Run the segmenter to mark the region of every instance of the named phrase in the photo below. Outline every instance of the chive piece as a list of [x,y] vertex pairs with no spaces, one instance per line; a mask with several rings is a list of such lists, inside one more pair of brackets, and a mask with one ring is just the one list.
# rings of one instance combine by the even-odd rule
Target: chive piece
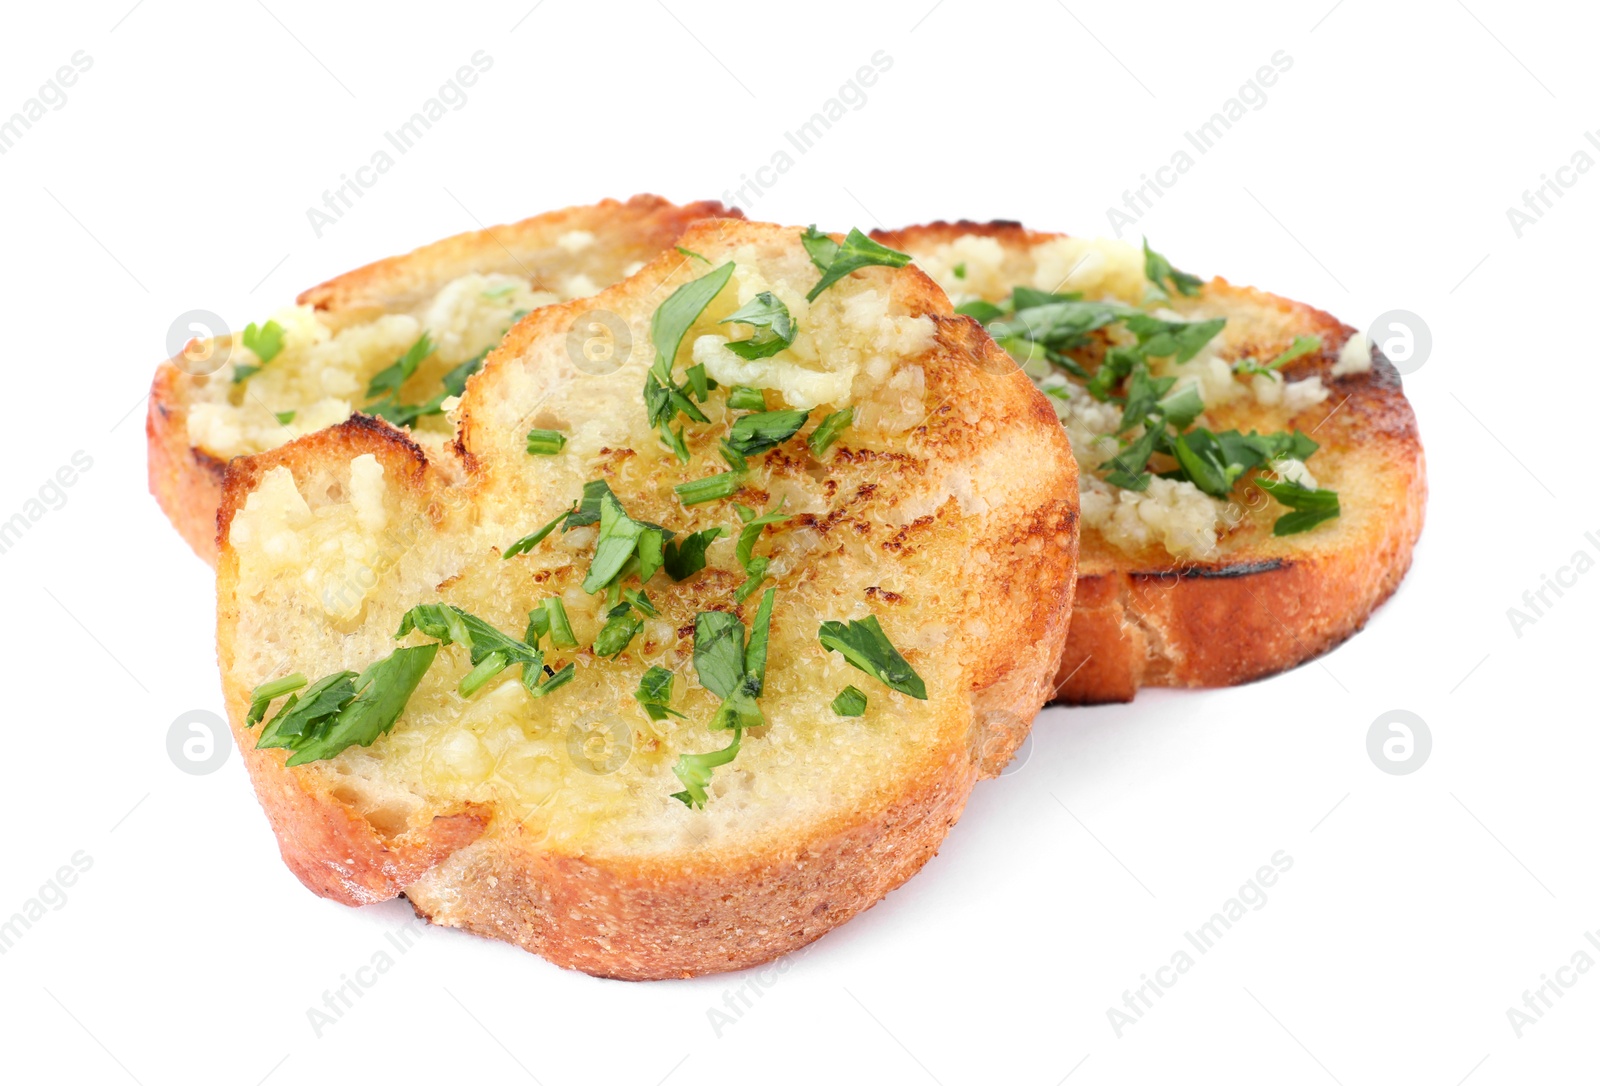
[[570,662],[562,668],[555,672],[551,676],[530,689],[529,693],[534,697],[542,697],[569,682],[575,677],[575,664]]
[[683,506],[689,506],[731,497],[743,487],[745,480],[744,472],[730,471],[676,485],[674,491]]
[[577,648],[579,643],[574,634],[562,600],[558,597],[548,597],[542,601],[541,605],[548,621],[551,643],[553,647]]
[[527,437],[526,452],[531,455],[555,455],[561,451],[567,440],[564,435],[557,431],[541,429],[533,429],[528,432]]
[[620,604],[609,613],[608,620],[597,635],[593,645],[595,655],[605,657],[615,657],[625,650],[634,638],[643,629],[644,620],[635,613],[631,605]]
[[517,541],[501,555],[504,560],[529,551],[540,543],[559,525],[572,516],[580,507],[576,503],[556,516],[553,520],[531,534]]
[[508,658],[501,652],[491,652],[486,656],[463,677],[458,686],[458,693],[464,698],[469,698],[508,666]]
[[308,680],[303,673],[296,673],[259,685],[252,691],[251,704],[246,721],[247,728],[251,728],[262,719],[270,702],[278,697],[295,692],[306,686]]
[[735,386],[729,389],[728,398],[728,408],[735,410],[741,410],[764,411],[766,406],[764,393],[759,389],[747,386]]
[[285,425],[292,423],[298,413],[294,410],[287,410],[289,411],[276,412],[275,417],[280,424]]
[[854,408],[845,408],[827,415],[807,439],[808,444],[815,456],[820,458],[854,421]]
[[866,695],[859,689],[853,685],[848,685],[832,700],[831,707],[836,714],[843,717],[858,717],[863,715],[868,703]]

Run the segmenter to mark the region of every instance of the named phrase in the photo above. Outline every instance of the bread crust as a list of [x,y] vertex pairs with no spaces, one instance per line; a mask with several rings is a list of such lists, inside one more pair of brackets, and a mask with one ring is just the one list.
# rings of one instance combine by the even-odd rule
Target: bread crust
[[[740,211],[709,200],[678,206],[657,195],[641,194],[624,201],[610,199],[542,214],[515,223],[454,235],[404,254],[375,261],[302,292],[295,301],[331,318],[336,327],[420,305],[445,284],[463,275],[496,273],[538,277],[539,253],[568,231],[587,229],[629,236],[629,245],[615,248],[613,278],[630,262],[648,260],[673,243],[689,223],[703,218],[743,218]],[[198,390],[217,376],[193,376],[180,365],[181,355],[158,365],[148,401],[146,423],[149,490],[173,525],[198,556],[216,566],[218,515],[226,463],[188,441],[188,409]],[[223,350],[232,342],[230,337],[218,339]]]
[[[1323,349],[1290,365],[1286,375],[1298,380],[1320,373],[1338,406],[1313,435],[1327,449],[1356,450],[1373,483],[1359,498],[1377,504],[1385,515],[1368,520],[1360,533],[1342,533],[1332,548],[1283,541],[1229,548],[1213,561],[1177,560],[1161,551],[1130,556],[1085,530],[1073,615],[1053,700],[1071,704],[1126,702],[1143,686],[1216,687],[1255,681],[1317,658],[1361,629],[1374,610],[1392,595],[1409,568],[1423,525],[1427,493],[1425,459],[1416,420],[1395,367],[1374,345],[1371,371],[1332,376],[1341,346],[1356,330],[1314,307],[1215,278],[1203,286],[1202,297],[1230,308],[1270,316],[1275,330],[1322,336]],[[938,222],[874,235],[883,243],[916,253],[969,234],[992,237],[1009,249],[1025,249],[1062,235],[1032,231],[1013,221],[979,222]],[[1263,336],[1262,358],[1287,346],[1287,338],[1268,343]]]
[[[1051,408],[973,321],[952,314],[942,291],[915,268],[896,272],[895,300],[934,319],[937,366],[969,367],[965,388],[982,390],[976,418],[953,415],[954,405],[938,405],[918,433],[934,462],[971,465],[977,485],[993,499],[996,536],[968,549],[968,598],[993,603],[994,619],[984,635],[962,632],[965,700],[960,721],[949,721],[950,740],[922,749],[868,800],[755,848],[623,858],[555,848],[492,810],[436,811],[423,839],[389,836],[348,809],[316,764],[287,768],[282,750],[257,750],[242,723],[250,692],[234,669],[238,560],[227,539],[233,516],[267,469],[286,465],[303,485],[326,467],[371,451],[417,508],[437,510],[496,482],[497,461],[477,447],[489,438],[473,407],[494,404],[499,373],[523,365],[527,347],[566,328],[589,308],[622,308],[622,290],[652,297],[670,269],[663,258],[628,282],[596,297],[538,310],[518,325],[467,388],[459,440],[464,481],[455,490],[415,444],[386,424],[361,417],[228,466],[221,510],[218,643],[230,720],[287,864],[312,891],[350,905],[404,894],[428,920],[514,943],[565,967],[623,980],[683,977],[754,966],[805,945],[880,900],[929,860],[962,812],[975,780],[999,774],[1050,692],[1071,612],[1077,544],[1076,468]],[[879,471],[875,463],[840,464],[841,492]],[[1036,469],[1023,479],[996,449],[1023,449]],[[776,227],[743,224],[751,240],[770,243]]]

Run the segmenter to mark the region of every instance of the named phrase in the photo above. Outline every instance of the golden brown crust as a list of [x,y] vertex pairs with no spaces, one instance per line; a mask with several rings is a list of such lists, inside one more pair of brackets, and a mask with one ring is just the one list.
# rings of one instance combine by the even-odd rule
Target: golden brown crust
[[167,517],[195,553],[210,564],[216,563],[217,510],[221,500],[226,465],[202,450],[191,447],[188,440],[187,401],[181,389],[182,383],[205,379],[187,375],[172,359],[158,366],[148,401],[146,425],[149,490]]
[[[741,212],[713,200],[678,206],[658,196],[641,194],[624,201],[610,199],[539,215],[515,223],[464,233],[358,268],[301,293],[298,303],[313,306],[339,323],[368,320],[385,311],[419,306],[445,283],[473,272],[534,277],[561,235],[576,229],[607,233],[608,240],[626,233],[627,243],[607,247],[592,278],[602,283],[622,278],[631,264],[648,260],[671,245],[691,222],[704,218],[742,218]],[[216,564],[217,514],[225,465],[214,456],[188,444],[188,409],[200,387],[217,376],[191,376],[174,359],[160,364],[153,380],[146,419],[149,491],[194,552],[209,564]]]
[[[1334,546],[1257,543],[1229,548],[1213,561],[1179,561],[1158,548],[1131,556],[1086,531],[1067,645],[1058,671],[1054,701],[1083,704],[1131,700],[1141,686],[1214,687],[1247,682],[1287,670],[1327,652],[1360,629],[1405,577],[1423,522],[1427,493],[1424,455],[1414,415],[1394,366],[1375,349],[1371,371],[1332,376],[1341,346],[1355,331],[1322,310],[1218,278],[1203,287],[1205,299],[1247,315],[1245,352],[1269,358],[1296,335],[1321,335],[1324,349],[1290,365],[1285,376],[1298,380],[1320,373],[1333,395],[1311,421],[1323,449],[1350,455],[1366,479],[1360,492],[1341,494],[1347,515],[1355,502],[1368,502],[1383,514],[1365,519],[1363,531],[1340,534]],[[971,234],[993,237],[1007,247],[1025,248],[1059,236],[1027,230],[1016,222],[939,222],[875,235],[881,242],[917,253]]]
[[[972,321],[953,316],[941,291],[916,269],[896,273],[895,299],[936,323],[936,347],[926,360],[930,390],[961,391],[914,432],[925,457],[902,468],[926,473],[926,464],[967,467],[995,507],[977,517],[983,531],[961,526],[969,575],[959,585],[939,585],[991,620],[982,632],[959,631],[966,703],[940,743],[921,749],[867,800],[762,845],[628,857],[560,848],[498,813],[450,811],[445,826],[421,841],[395,839],[352,813],[314,765],[285,769],[283,751],[252,751],[247,763],[291,869],[314,891],[347,903],[404,893],[420,914],[437,923],[516,943],[561,965],[602,976],[636,979],[682,977],[753,966],[804,945],[881,899],[926,863],[960,815],[974,782],[1004,768],[1048,693],[1071,611],[1077,540],[1075,474],[1066,440],[1049,407]],[[466,481],[452,495],[418,448],[387,425],[357,419],[230,465],[223,504],[218,639],[229,712],[242,748],[254,746],[241,722],[250,694],[234,671],[238,561],[225,536],[232,517],[267,469],[286,465],[302,485],[363,451],[375,454],[415,508],[431,508],[504,482],[485,411],[473,407],[498,403],[501,377],[527,365],[537,343],[562,332],[589,308],[625,309],[629,291],[645,296],[671,269],[663,259],[611,292],[535,312],[518,325],[467,388],[460,441]],[[893,471],[879,457],[842,458],[830,472],[844,495]],[[939,529],[915,524],[882,538],[885,549],[933,546]],[[756,243],[771,243],[770,227],[745,226]],[[1023,479],[1012,470],[1019,454],[1036,468]],[[872,589],[877,604],[893,606],[898,594]]]

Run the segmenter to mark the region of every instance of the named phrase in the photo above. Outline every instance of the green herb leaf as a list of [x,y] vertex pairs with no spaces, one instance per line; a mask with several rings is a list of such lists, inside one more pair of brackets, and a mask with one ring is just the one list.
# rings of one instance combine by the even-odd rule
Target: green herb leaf
[[729,261],[699,278],[677,288],[652,315],[651,340],[657,356],[646,379],[644,393],[650,425],[658,426],[681,413],[697,422],[709,421],[673,377],[676,356],[684,337],[706,308],[727,283],[736,266]]
[[528,690],[530,695],[537,698],[546,696],[554,690],[572,681],[575,676],[575,664],[570,662],[562,668],[551,673],[548,678]]
[[685,256],[705,264],[710,265],[710,261],[705,257],[698,253],[676,244],[674,247],[676,251]]
[[839,652],[852,666],[874,676],[892,689],[921,700],[927,700],[926,688],[922,679],[890,642],[874,615],[861,620],[850,620],[848,624],[832,621],[824,622],[819,629],[818,639],[826,650]]
[[275,412],[275,417],[279,423],[286,426],[292,423],[297,413],[294,409],[289,411]]
[[751,411],[764,411],[766,406],[763,392],[759,389],[746,386],[734,386],[729,389],[727,403],[730,410]]
[[672,717],[683,718],[683,714],[670,708],[674,676],[670,670],[659,666],[652,666],[643,675],[633,695],[651,720],[660,721]]
[[727,439],[729,446],[742,457],[754,456],[771,450],[795,435],[804,425],[810,412],[802,410],[778,410],[742,415],[734,421]]
[[684,791],[672,794],[672,798],[678,799],[691,808],[703,808],[708,798],[706,790],[711,781],[713,770],[734,760],[739,751],[743,732],[735,730],[732,741],[726,748],[699,754],[681,754],[673,769],[674,773],[685,787]]
[[284,342],[284,329],[274,320],[269,320],[259,327],[253,322],[247,325],[242,335],[243,345],[253,353],[263,366],[269,363],[281,352]]
[[689,534],[680,542],[673,541],[665,543],[664,568],[673,581],[683,581],[706,566],[706,551],[710,543],[721,536],[724,530],[721,525]]
[[771,617],[774,606],[776,587],[765,592],[758,607],[744,655],[744,677],[741,689],[751,697],[760,696],[763,692],[767,661]]
[[278,697],[295,692],[306,686],[307,680],[303,674],[295,673],[288,676],[259,685],[253,690],[251,703],[246,720],[246,728],[251,728],[261,721],[271,701]]
[[1145,259],[1145,273],[1148,280],[1165,295],[1171,293],[1167,285],[1170,281],[1171,289],[1185,296],[1196,296],[1203,285],[1203,280],[1196,276],[1175,269],[1165,257],[1151,249],[1146,238],[1142,240]]
[[1279,517],[1274,524],[1274,536],[1286,536],[1306,531],[1326,521],[1339,517],[1341,513],[1337,491],[1319,488],[1314,489],[1286,480],[1275,481],[1257,477],[1255,485],[1273,496],[1275,500],[1295,511]]
[[551,521],[534,532],[517,541],[502,554],[502,559],[509,559],[517,555],[530,551],[552,532],[564,521],[568,521],[577,512],[579,507],[575,505],[559,514]]
[[627,560],[635,554],[641,534],[647,529],[645,525],[628,517],[615,497],[608,489],[601,502],[600,530],[593,560],[583,584],[584,591],[593,593],[603,590],[617,578]]
[[821,458],[832,445],[854,421],[855,408],[845,408],[838,411],[828,414],[806,440],[815,457]]
[[438,644],[399,649],[368,667],[359,677],[348,671],[332,674],[306,690],[305,699],[284,707],[263,732],[257,747],[285,747],[293,751],[285,765],[292,766],[330,758],[353,745],[368,746],[395,724],[438,651]]
[[744,486],[745,474],[741,471],[730,471],[675,485],[674,491],[683,506],[690,506],[733,496]]
[[633,639],[643,629],[644,621],[630,604],[622,603],[608,612],[608,619],[595,638],[593,650],[597,656],[614,658],[627,648]]
[[693,656],[694,663],[701,685],[721,698],[728,699],[740,688],[745,676],[744,625],[736,615],[718,610],[696,614]]
[[836,245],[825,263],[819,262],[819,256],[828,251],[816,239],[815,227],[811,226],[802,238],[802,243],[813,261],[822,271],[822,276],[806,297],[808,302],[814,301],[825,290],[839,280],[859,269],[873,266],[904,267],[911,259],[909,254],[890,249],[874,241],[853,227],[842,244]]
[[422,604],[411,608],[404,616],[394,637],[401,638],[414,630],[445,645],[456,644],[466,647],[474,669],[495,657],[500,663],[485,674],[475,671],[463,679],[457,690],[465,697],[503,668],[515,664],[521,665],[523,685],[531,690],[539,678],[544,654],[533,645],[518,640],[478,617],[449,604]]
[[567,440],[564,435],[555,430],[533,429],[528,432],[526,442],[526,450],[531,455],[554,455],[560,452]]
[[969,317],[985,325],[1006,315],[1008,311],[1000,306],[981,299],[977,299],[955,307],[954,312],[958,315]]
[[741,323],[755,330],[751,338],[727,343],[727,349],[742,359],[751,360],[769,357],[787,348],[793,343],[797,328],[786,305],[770,292],[762,292],[720,323]]
[[415,372],[421,362],[434,352],[428,333],[424,333],[397,361],[374,376],[369,383],[366,393],[369,400],[397,396],[402,386]]
[[864,715],[868,702],[866,695],[854,685],[848,685],[832,700],[831,707],[836,715],[844,717],[858,717]]

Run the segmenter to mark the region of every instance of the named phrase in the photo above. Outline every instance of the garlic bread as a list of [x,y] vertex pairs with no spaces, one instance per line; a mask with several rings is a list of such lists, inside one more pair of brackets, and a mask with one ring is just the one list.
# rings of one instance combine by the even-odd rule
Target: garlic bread
[[[623,282],[590,297],[535,309],[494,349],[449,415],[460,435],[448,469],[412,435],[363,415],[228,465],[219,522],[218,645],[228,715],[287,865],[316,893],[353,905],[403,895],[431,921],[508,941],[566,967],[627,979],[681,977],[751,966],[806,944],[882,898],[930,859],[961,813],[974,781],[1005,766],[1050,690],[1070,616],[1077,543],[1076,469],[1050,404],[925,274],[869,240],[725,219],[692,225],[678,245]],[[570,330],[599,320],[620,329],[617,366],[592,366],[569,348]]]
[[1056,698],[1073,704],[1130,700],[1141,686],[1223,686],[1257,679],[1313,659],[1358,630],[1405,576],[1422,525],[1426,495],[1424,459],[1415,418],[1395,369],[1365,336],[1318,309],[1217,278],[1207,281],[1180,271],[1147,246],[1035,232],[1007,222],[981,224],[962,221],[876,234],[877,239],[907,252],[998,339],[1054,403],[1080,464],[1084,529],[1073,617]]

